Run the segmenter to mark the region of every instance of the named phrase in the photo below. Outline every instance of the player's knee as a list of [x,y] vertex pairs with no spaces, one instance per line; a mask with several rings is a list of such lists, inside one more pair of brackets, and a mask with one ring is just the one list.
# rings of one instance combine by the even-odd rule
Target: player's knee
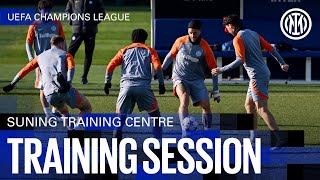
[[189,99],[189,94],[186,92],[182,92],[179,97],[179,98],[184,99]]
[[255,105],[251,103],[246,102],[244,105],[245,109],[246,109],[247,113],[253,113],[255,110]]
[[180,102],[180,106],[188,106],[189,104],[189,97],[188,93],[185,92],[183,93],[179,96]]
[[57,108],[60,113],[66,115],[64,114],[69,114],[67,106],[64,105],[64,106]]
[[92,111],[92,107],[89,101],[88,102],[86,106],[86,112],[91,113]]
[[78,107],[80,110],[81,111],[86,113],[90,113],[92,112],[92,108],[91,104],[87,99],[83,97],[80,104],[79,103]]
[[260,115],[263,114],[267,113],[268,111],[268,109],[266,107],[262,106],[261,106],[257,108],[257,110]]
[[211,113],[210,102],[208,101],[200,101],[200,105],[205,113]]

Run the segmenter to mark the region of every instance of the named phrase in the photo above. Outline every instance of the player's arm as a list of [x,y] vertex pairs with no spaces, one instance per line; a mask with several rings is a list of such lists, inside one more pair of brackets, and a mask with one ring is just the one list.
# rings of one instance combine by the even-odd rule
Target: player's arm
[[19,73],[18,73],[10,84],[14,85],[20,80],[23,78],[29,73],[38,67],[38,57],[35,57],[34,59],[29,62],[26,66],[19,71]]
[[117,54],[115,56],[109,63],[106,69],[105,82],[106,83],[111,83],[113,72],[116,67],[122,64],[123,57],[122,53],[123,55],[123,50],[119,50]]
[[219,67],[212,70],[211,73],[214,75],[221,74],[221,73],[229,71],[238,67],[244,63],[245,61],[245,47],[243,42],[240,36],[236,36],[233,41],[233,44],[235,49],[236,59],[232,62],[229,64],[222,67]]
[[164,94],[166,90],[165,88],[164,81],[163,73],[160,60],[158,55],[156,51],[154,49],[150,48],[151,58],[151,62],[156,72],[158,78],[159,84],[159,94]]
[[29,61],[33,60],[34,58],[33,52],[33,48],[32,48],[35,36],[34,27],[34,25],[30,25],[28,29],[28,31],[26,41],[26,50],[28,57]]
[[[211,70],[217,67],[217,65],[215,57],[213,52],[211,48],[207,42],[203,41],[202,40],[200,44],[203,49],[205,57],[205,58],[207,65],[209,68]],[[213,75],[212,76],[213,89],[210,96],[214,98],[214,101],[220,102],[220,95],[218,85],[218,77]]]
[[261,43],[261,48],[265,49],[277,60],[281,67],[284,71],[287,71],[289,67],[289,65],[287,65],[281,56],[276,49],[276,48],[271,46],[263,37],[259,35],[260,45]]
[[180,39],[177,39],[173,45],[170,51],[166,56],[162,65],[162,69],[165,70],[166,70],[173,61],[173,59],[174,61],[179,50],[179,45],[180,47],[181,43]]
[[117,54],[115,56],[109,63],[106,69],[105,81],[105,85],[104,90],[107,96],[109,93],[109,89],[111,88],[111,84],[113,72],[116,67],[122,64],[123,56],[123,49],[119,50]]
[[74,77],[75,67],[75,63],[73,57],[70,53],[67,53],[66,56],[66,61],[68,70],[67,73],[67,81],[68,83],[72,83],[73,77]]
[[30,72],[38,67],[38,57],[35,58],[29,62],[26,66],[19,71],[19,72],[14,78],[9,85],[8,85],[4,87],[3,86],[3,91],[8,92],[10,92],[17,83]]

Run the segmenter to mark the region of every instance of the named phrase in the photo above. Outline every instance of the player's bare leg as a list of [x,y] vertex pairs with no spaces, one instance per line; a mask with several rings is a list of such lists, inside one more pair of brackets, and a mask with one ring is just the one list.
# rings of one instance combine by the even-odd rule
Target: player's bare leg
[[50,110],[50,106],[45,97],[44,94],[43,90],[40,90],[40,94],[39,95],[41,104],[43,108],[44,112],[47,117],[49,117],[53,115]]
[[[65,103],[62,107],[58,108],[57,108],[62,115],[62,117],[69,117],[69,112],[68,108],[66,104]],[[74,128],[70,127],[68,119],[65,119],[64,123],[63,121],[64,125],[69,129],[67,130],[71,130]]]
[[[84,96],[81,98],[81,102],[77,105],[76,109],[77,107],[80,111],[79,116],[81,116],[86,113],[91,113],[92,109],[90,102]],[[69,113],[68,108],[66,104],[64,104],[64,106],[58,109],[62,115],[62,116],[67,117],[69,116]],[[76,128],[77,124],[78,123],[69,123],[68,119],[66,122],[64,122],[68,129],[68,130],[72,130]]]
[[274,117],[270,111],[269,112],[268,105],[268,99],[261,99],[263,100],[255,101],[255,103],[256,107],[259,114],[264,120],[265,122],[276,137],[277,139],[277,145],[275,146],[281,146],[285,144],[287,140],[282,138],[281,137],[280,135],[278,126]]
[[87,98],[83,96],[81,99],[81,101],[78,105],[77,107],[80,111],[79,115],[78,116],[76,126],[73,128],[79,130],[83,130],[84,127],[83,126],[79,126],[78,121],[79,123],[78,119],[83,117],[85,115],[83,114],[91,113],[92,111],[92,107],[90,103]]
[[254,115],[253,116],[253,130],[256,130],[257,128],[257,115],[256,106],[251,96],[247,96],[245,102],[245,106],[244,104],[246,111],[246,113]]
[[64,104],[65,105],[60,108],[56,108],[60,111],[58,112],[61,112],[63,116],[68,116],[69,115],[69,111],[67,106],[68,105]]
[[157,117],[157,120],[156,118],[155,123],[153,127],[153,137],[159,139],[163,138],[162,137],[162,126],[159,125],[159,117],[161,117],[161,115],[159,109],[154,110],[156,111],[150,112],[148,113],[150,117]]
[[278,126],[273,115],[271,113],[268,108],[267,99],[262,99],[254,102],[257,110],[259,114],[263,119],[270,129],[270,130],[275,131],[273,130],[278,130]]
[[210,104],[209,100],[203,100],[198,103],[198,104],[202,109],[202,122],[204,125],[204,130],[209,130],[210,127],[211,129],[212,119],[212,114],[210,106]]
[[53,107],[52,108],[51,112],[50,109],[50,105],[47,101],[44,95],[44,94],[43,90],[40,90],[40,101],[44,111],[47,117],[52,116],[62,117],[61,116],[61,115],[57,108]]
[[81,101],[77,108],[80,110],[80,114],[91,113],[92,111],[92,107],[90,103],[87,98],[83,96],[81,99]]
[[253,143],[256,136],[257,124],[257,115],[256,106],[254,102],[253,101],[252,96],[247,96],[245,102],[245,106],[244,104],[246,111],[246,113],[254,115],[253,116],[253,130],[250,130],[250,139],[251,143]]
[[180,104],[178,112],[180,121],[180,123],[182,130],[182,137],[185,137],[186,135],[186,131],[182,125],[182,123],[185,117],[187,117],[189,113],[188,114],[189,97],[189,93],[187,93],[186,89],[182,83],[181,83],[176,86],[176,91],[177,95],[179,98]]

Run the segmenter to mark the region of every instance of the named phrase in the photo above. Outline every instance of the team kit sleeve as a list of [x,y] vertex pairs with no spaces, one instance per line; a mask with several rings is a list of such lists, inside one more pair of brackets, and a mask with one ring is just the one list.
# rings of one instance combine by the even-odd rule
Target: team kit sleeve
[[244,63],[245,61],[245,47],[243,42],[240,36],[238,35],[234,38],[233,43],[235,49],[236,59],[234,61],[227,65],[223,67],[222,68],[222,72],[226,72],[238,67]]
[[165,70],[166,70],[173,61],[174,59],[175,61],[176,55],[177,55],[179,50],[179,46],[181,45],[181,41],[180,38],[178,38],[173,45],[170,51],[166,56],[162,65],[162,69]]
[[111,83],[113,72],[116,67],[122,64],[123,56],[123,49],[119,50],[117,54],[115,56],[109,63],[106,69],[105,82],[106,83]]
[[[215,68],[217,67],[217,63],[213,52],[211,48],[207,42],[203,40],[200,43],[201,46],[204,52],[204,56],[206,61],[207,66],[209,67],[210,71]],[[219,92],[218,83],[218,76],[216,76],[212,75],[213,88],[213,92],[217,93]]]
[[70,53],[67,53],[66,56],[66,61],[68,70],[67,73],[67,81],[68,83],[72,83],[73,77],[74,77],[75,69],[75,63],[73,57]]
[[28,57],[29,61],[30,61],[34,59],[33,50],[32,46],[35,38],[35,33],[34,31],[35,25],[30,25],[28,29],[26,40],[26,50]]
[[17,83],[24,77],[33,70],[37,68],[38,66],[38,57],[36,57],[28,63],[24,68],[22,68],[12,81],[10,84],[14,86]]
[[56,21],[56,23],[58,27],[58,34],[63,37],[65,38],[65,35],[62,24],[60,23],[62,22]]
[[276,48],[271,46],[263,37],[259,35],[259,37],[260,43],[262,48],[267,50],[278,62],[281,65],[286,64],[285,62],[276,49]]
[[152,48],[150,48],[151,58],[152,59],[150,59],[153,66],[156,72],[158,79],[160,85],[164,85],[164,82],[163,73],[160,60],[157,52]]

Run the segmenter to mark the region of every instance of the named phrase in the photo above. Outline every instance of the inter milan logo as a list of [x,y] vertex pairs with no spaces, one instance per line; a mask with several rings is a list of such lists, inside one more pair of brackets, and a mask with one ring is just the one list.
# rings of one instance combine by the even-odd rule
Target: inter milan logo
[[280,22],[280,28],[284,35],[290,39],[294,40],[298,40],[302,39],[308,35],[311,30],[312,26],[312,22],[311,18],[307,12],[301,9],[297,8],[293,8],[285,12],[282,16]]

